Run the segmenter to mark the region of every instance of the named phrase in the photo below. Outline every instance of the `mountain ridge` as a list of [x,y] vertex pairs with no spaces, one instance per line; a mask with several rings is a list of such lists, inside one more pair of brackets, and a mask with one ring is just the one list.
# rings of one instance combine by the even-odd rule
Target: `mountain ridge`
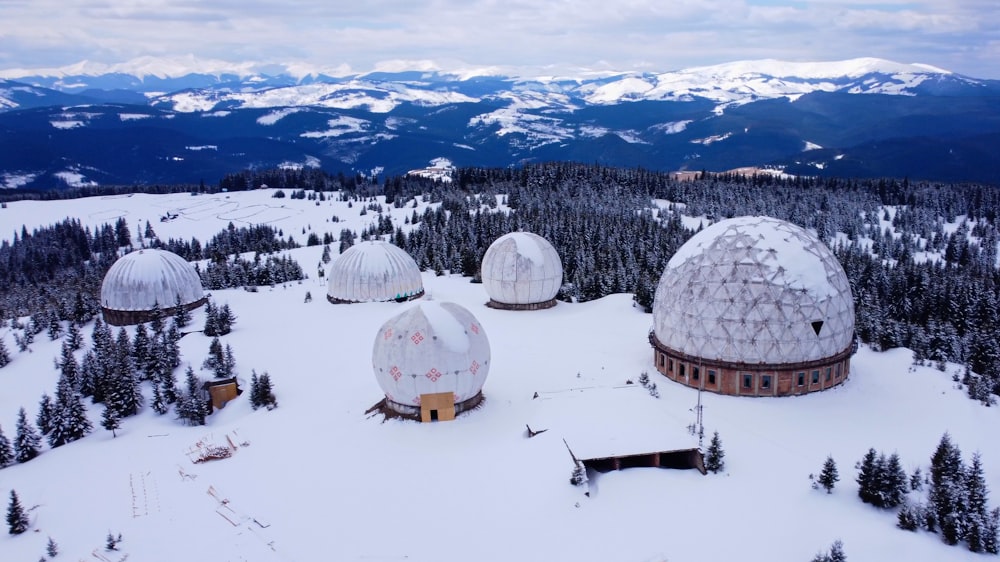
[[[332,171],[401,173],[425,167],[434,158],[445,158],[460,166],[506,166],[541,160],[575,160],[667,170],[724,170],[743,167],[769,167],[800,174],[905,176],[938,180],[1000,182],[1000,163],[994,162],[985,143],[1000,133],[1000,81],[972,78],[927,65],[863,58],[828,62],[742,61],[662,73],[597,71],[580,75],[506,76],[497,68],[448,70],[430,61],[388,64],[367,73],[319,74],[258,74],[249,62],[236,68],[241,74],[182,74],[189,69],[218,70],[221,63],[139,61],[133,67],[162,73],[131,74],[69,75],[0,79],[0,187],[60,188],[67,178],[102,183],[182,183],[209,180],[249,167],[317,167]],[[892,158],[883,158],[879,152],[891,138]],[[96,71],[100,66],[76,65],[66,71]],[[956,153],[953,164],[927,161]]]

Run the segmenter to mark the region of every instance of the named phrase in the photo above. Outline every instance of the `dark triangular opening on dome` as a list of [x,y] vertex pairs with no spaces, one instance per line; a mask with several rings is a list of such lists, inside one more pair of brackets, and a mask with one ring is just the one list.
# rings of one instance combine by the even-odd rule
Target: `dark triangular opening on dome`
[[812,327],[816,335],[818,336],[824,324],[824,321],[820,320],[819,321],[815,321],[811,322]]

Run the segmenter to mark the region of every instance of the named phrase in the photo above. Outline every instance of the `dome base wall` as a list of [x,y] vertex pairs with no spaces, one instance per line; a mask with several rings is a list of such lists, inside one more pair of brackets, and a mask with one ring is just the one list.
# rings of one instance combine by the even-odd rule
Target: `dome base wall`
[[405,302],[418,299],[424,296],[425,292],[423,289],[418,292],[408,296],[394,299],[390,299],[383,301],[358,301],[342,299],[327,294],[327,300],[332,304],[357,304],[365,302]]
[[504,303],[491,299],[485,304],[491,308],[505,310],[539,310],[551,308],[557,305],[557,300],[554,298],[543,302],[535,303],[526,303],[520,304]]
[[826,390],[843,383],[849,377],[850,359],[855,349],[853,345],[833,356],[815,361],[777,364],[747,364],[708,360],[684,354],[663,345],[652,331],[648,337],[654,351],[654,363],[658,371],[669,379],[682,385],[715,393],[736,396],[793,396]]
[[[387,417],[396,417],[421,421],[421,407],[419,406],[401,404],[385,398],[380,405],[383,413]],[[463,401],[454,404],[455,415],[457,416],[467,411],[474,409],[480,405],[484,399],[481,391],[472,397]]]
[[[102,312],[104,320],[107,324],[115,326],[122,326],[135,325],[152,321],[153,319],[151,310],[138,310],[132,311],[122,310],[118,310],[102,307]],[[176,314],[179,308],[190,311],[200,307],[207,302],[208,297],[204,297],[196,301],[177,307],[161,308],[161,317],[166,318]]]

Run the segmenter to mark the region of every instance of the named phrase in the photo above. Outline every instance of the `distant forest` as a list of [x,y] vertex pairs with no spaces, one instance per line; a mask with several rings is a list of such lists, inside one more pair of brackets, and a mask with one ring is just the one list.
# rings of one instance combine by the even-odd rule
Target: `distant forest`
[[[387,205],[404,209],[415,197],[442,205],[406,218],[418,227],[408,235],[386,218],[362,233],[340,233],[341,250],[355,239],[384,235],[409,252],[422,268],[441,273],[453,271],[476,279],[481,258],[494,239],[515,229],[533,231],[551,241],[563,258],[564,282],[559,299],[585,301],[620,292],[633,293],[637,305],[649,310],[660,274],[675,250],[697,231],[682,226],[679,213],[716,220],[741,215],[769,215],[815,230],[831,247],[846,270],[855,297],[858,339],[879,349],[903,346],[914,349],[915,361],[941,366],[948,360],[969,367],[956,377],[971,397],[989,404],[1000,391],[1000,279],[997,266],[997,215],[1000,210],[1000,187],[974,184],[941,184],[889,179],[781,178],[769,175],[703,174],[691,181],[677,181],[667,173],[569,163],[549,163],[502,169],[458,168],[450,184],[417,177],[376,178],[333,176],[317,170],[248,171],[226,176],[215,186],[159,186],[149,191],[236,191],[264,186],[338,196],[360,203],[353,207],[361,213],[381,213],[385,209],[371,197],[385,194]],[[26,233],[0,246],[0,315],[5,318],[53,310],[64,320],[77,304],[94,310],[99,282],[110,263],[107,252],[114,245],[115,225],[83,236],[66,224]],[[162,241],[151,237],[150,244],[174,249],[189,259],[212,258],[218,262],[234,248],[196,242]],[[4,198],[58,198],[145,190],[122,186],[61,193],[3,194]],[[290,246],[277,233],[244,232],[254,247],[266,253]],[[67,283],[57,272],[69,270],[85,277],[86,284]],[[498,201],[512,208],[511,214],[496,212]],[[945,225],[966,219],[951,233]],[[49,229],[73,229],[70,236]],[[880,228],[883,220],[891,220],[891,228]],[[80,259],[97,256],[84,267]],[[663,209],[650,205],[655,198]]]

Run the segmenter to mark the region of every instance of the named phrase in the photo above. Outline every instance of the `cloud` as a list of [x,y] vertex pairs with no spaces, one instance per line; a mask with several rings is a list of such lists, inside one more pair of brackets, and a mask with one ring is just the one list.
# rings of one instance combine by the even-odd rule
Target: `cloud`
[[638,0],[553,0],[374,0],[367,2],[333,2],[314,0],[279,3],[268,0],[34,0],[4,0],[0,5],[0,63],[5,67],[54,67],[86,60],[115,63],[143,56],[167,56],[190,53],[202,58],[310,65],[322,68],[374,69],[381,61],[404,60],[462,61],[473,65],[562,69],[599,66],[621,69],[667,70],[751,58],[798,60],[830,60],[869,56],[932,64],[974,76],[1000,78],[1000,58],[995,56],[1000,35],[1000,12],[990,0],[925,1],[883,0],[876,4],[860,0],[680,0],[673,2]]

